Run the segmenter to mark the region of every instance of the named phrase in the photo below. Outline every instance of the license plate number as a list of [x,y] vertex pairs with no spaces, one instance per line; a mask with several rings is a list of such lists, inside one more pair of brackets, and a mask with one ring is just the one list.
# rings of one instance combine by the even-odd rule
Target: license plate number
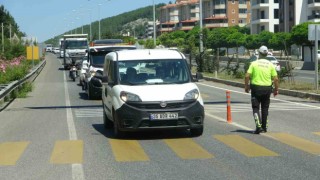
[[170,119],[178,119],[178,113],[151,113],[150,116],[150,120],[155,120]]

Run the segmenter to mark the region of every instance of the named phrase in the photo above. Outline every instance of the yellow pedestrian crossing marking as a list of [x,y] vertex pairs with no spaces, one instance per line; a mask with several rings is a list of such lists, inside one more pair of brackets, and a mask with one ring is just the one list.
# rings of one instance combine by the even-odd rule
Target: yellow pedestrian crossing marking
[[56,142],[50,159],[50,163],[55,164],[79,164],[83,162],[83,141],[81,140],[67,140],[63,141],[58,141]]
[[248,157],[252,157],[269,156],[279,156],[278,154],[259,145],[244,138],[239,135],[215,135],[214,138],[220,141],[239,152],[244,155]]
[[320,136],[320,132],[315,132],[313,133]]
[[138,141],[134,140],[122,140],[110,139],[109,142],[112,148],[113,153],[115,157],[116,161],[121,162],[140,161],[149,161],[149,158],[147,154],[146,154],[141,146]]
[[0,165],[6,166],[15,165],[17,161],[25,150],[29,143],[30,142],[7,142],[5,143],[1,143],[0,146]]
[[268,135],[281,142],[288,145],[306,152],[316,155],[320,155],[320,144],[315,143],[311,141],[306,140],[296,136],[291,135],[287,133],[269,133]]
[[167,139],[163,141],[182,159],[206,159],[213,158],[213,155],[208,152],[199,145],[189,138],[185,138],[187,139]]

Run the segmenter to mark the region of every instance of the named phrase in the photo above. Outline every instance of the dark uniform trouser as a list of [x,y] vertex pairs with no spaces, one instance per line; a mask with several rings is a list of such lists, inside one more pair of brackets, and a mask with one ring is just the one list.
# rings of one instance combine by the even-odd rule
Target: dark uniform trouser
[[[270,101],[270,96],[272,92],[272,87],[270,86],[264,86],[250,85],[251,91],[251,102],[253,111],[253,115],[255,122],[257,128],[261,128],[261,127],[265,129],[267,128],[268,114],[269,107]],[[261,104],[261,116],[259,110]]]

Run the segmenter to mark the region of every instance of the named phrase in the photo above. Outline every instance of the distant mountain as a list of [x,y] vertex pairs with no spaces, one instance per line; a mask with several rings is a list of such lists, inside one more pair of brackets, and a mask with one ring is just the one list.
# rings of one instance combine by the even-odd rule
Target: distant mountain
[[[145,29],[145,23],[148,21],[152,21],[153,17],[153,6],[149,6],[141,8],[128,12],[124,13],[114,16],[102,19],[100,23],[101,29],[101,39],[108,38],[119,38],[123,34],[128,32],[132,35],[135,35],[136,37],[140,36],[144,33]],[[98,39],[99,33],[99,21],[91,22],[92,36],[92,40]],[[67,31],[66,34],[77,33],[82,33],[82,28],[84,33],[89,34],[90,30],[90,23],[82,27],[78,27],[78,28]],[[58,40],[64,35],[62,34],[46,41],[44,43],[51,44],[57,44]],[[166,4],[162,3],[157,5],[156,6],[156,19],[159,15],[157,8],[158,9]]]

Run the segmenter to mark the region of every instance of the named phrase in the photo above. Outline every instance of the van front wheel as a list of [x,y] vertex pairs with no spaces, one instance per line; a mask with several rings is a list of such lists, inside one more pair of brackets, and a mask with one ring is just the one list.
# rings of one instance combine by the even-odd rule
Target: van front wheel
[[103,110],[103,117],[104,127],[105,129],[109,129],[113,127],[113,122],[107,117],[104,107]]
[[203,133],[203,127],[199,127],[201,128],[196,128],[190,129],[190,132],[191,136],[196,137],[201,136]]
[[114,127],[114,135],[116,138],[120,138],[124,137],[124,132],[120,130],[119,123],[119,121],[116,113],[113,114],[114,116],[113,115],[114,119],[113,123]]

